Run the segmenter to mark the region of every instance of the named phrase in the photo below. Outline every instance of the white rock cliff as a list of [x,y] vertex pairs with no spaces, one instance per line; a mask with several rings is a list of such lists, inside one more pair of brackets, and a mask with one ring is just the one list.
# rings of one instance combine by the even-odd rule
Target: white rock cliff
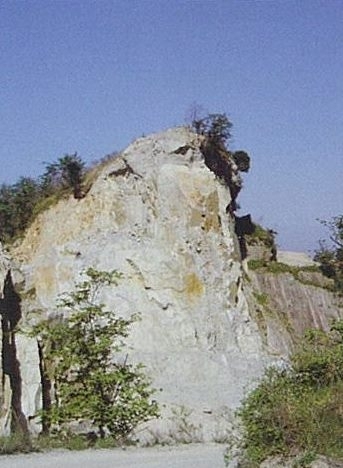
[[[138,312],[142,319],[132,327],[129,339],[130,357],[133,361],[143,362],[157,392],[156,396],[161,405],[163,418],[148,425],[150,429],[141,432],[140,437],[145,440],[154,437],[167,439],[172,431],[176,438],[186,436],[181,424],[186,413],[193,436],[203,440],[223,440],[230,429],[232,413],[247,388],[273,359],[263,339],[258,322],[249,311],[245,284],[233,219],[225,210],[231,198],[230,190],[206,167],[201,149],[201,138],[185,128],[178,128],[137,140],[119,156],[103,167],[85,198],[63,200],[40,215],[29,229],[22,243],[10,253],[16,264],[13,275],[21,293],[22,324],[28,323],[36,308],[48,315],[55,310],[59,293],[72,290],[84,270],[91,266],[99,270],[117,269],[124,274],[123,281],[104,299],[108,307],[125,316]],[[40,380],[37,351],[33,340],[18,335],[16,344],[21,377],[23,413],[29,422],[40,405]],[[4,431],[8,426],[11,388],[7,383],[1,402],[1,419]],[[6,260],[0,271],[8,269]]]

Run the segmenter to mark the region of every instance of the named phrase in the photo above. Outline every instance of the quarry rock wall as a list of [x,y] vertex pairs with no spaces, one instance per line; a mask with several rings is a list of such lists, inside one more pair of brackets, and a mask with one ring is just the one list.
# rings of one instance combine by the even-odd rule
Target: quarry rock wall
[[[13,282],[20,297],[20,322],[24,330],[41,318],[56,312],[56,301],[61,293],[73,290],[86,268],[91,267],[100,270],[118,270],[124,274],[118,286],[105,293],[102,299],[110,309],[125,317],[137,312],[142,319],[133,325],[128,341],[129,360],[143,363],[157,391],[156,397],[162,407],[162,418],[143,427],[139,435],[142,440],[186,437],[183,423],[186,417],[195,440],[224,440],[230,430],[234,411],[243,395],[262,373],[266,366],[286,356],[291,346],[290,330],[281,331],[286,322],[280,319],[277,326],[257,310],[256,295],[266,291],[273,300],[288,303],[287,320],[294,321],[292,306],[300,301],[323,301],[322,312],[324,316],[331,298],[321,295],[312,300],[312,292],[297,291],[285,285],[281,277],[271,282],[256,275],[248,281],[242,266],[233,217],[225,210],[231,200],[230,190],[206,165],[201,151],[202,139],[186,128],[176,128],[162,133],[139,139],[120,155],[102,167],[85,197],[79,201],[72,198],[61,201],[37,217],[27,232],[21,244],[11,251],[13,266]],[[19,364],[21,388],[21,410],[31,430],[38,430],[35,415],[41,404],[41,392],[37,343],[24,334],[16,334],[16,358]],[[7,382],[2,388],[0,416],[4,432],[10,427],[13,387]],[[298,309],[307,325],[323,325],[323,320],[314,312],[315,304]],[[3,284],[10,266],[9,259],[0,260],[0,280]],[[287,294],[296,294],[295,301],[291,300]]]

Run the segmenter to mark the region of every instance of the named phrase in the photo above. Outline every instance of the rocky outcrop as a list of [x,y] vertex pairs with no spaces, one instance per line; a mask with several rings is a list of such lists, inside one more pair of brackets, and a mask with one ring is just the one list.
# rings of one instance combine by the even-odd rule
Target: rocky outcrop
[[259,325],[261,335],[271,354],[287,356],[308,328],[319,328],[328,330],[332,321],[342,318],[343,310],[342,298],[332,292],[332,282],[325,277],[308,262],[302,267],[293,267],[294,263],[287,268],[287,264],[277,263],[272,264],[271,268],[263,267],[249,272],[250,288],[248,294],[250,294],[250,311]]
[[[226,210],[238,193],[231,193],[229,184],[215,174],[214,153],[211,153],[211,168],[205,163],[203,138],[184,128],[178,128],[137,140],[125,151],[104,166],[84,198],[63,200],[39,216],[29,229],[21,244],[10,252],[17,265],[14,281],[21,297],[21,326],[23,330],[40,318],[54,313],[59,294],[72,290],[86,268],[93,267],[99,270],[119,270],[124,275],[117,287],[104,295],[103,300],[114,312],[126,316],[139,312],[141,319],[132,328],[129,340],[129,354],[132,361],[143,362],[157,392],[163,417],[138,434],[141,439],[166,440],[172,435],[179,440],[225,440],[231,428],[232,413],[249,387],[261,374],[265,366],[288,353],[291,340],[281,327],[288,326],[285,320],[261,321],[261,314],[256,307],[259,295],[266,294],[276,300],[289,301],[287,320],[295,319],[292,304],[303,300],[304,291],[293,292],[290,278],[288,286],[256,275],[249,281],[243,271],[233,214]],[[20,367],[22,412],[35,431],[35,413],[42,403],[37,343],[23,334],[16,334],[16,349]],[[14,390],[9,387],[1,403],[2,424],[8,428],[9,406],[7,402]],[[304,323],[322,324],[312,309],[304,306]],[[239,180],[235,163],[230,161],[230,173],[235,180]],[[296,294],[293,302],[287,294]],[[328,297],[322,309],[330,303]],[[304,296],[310,300],[311,291]],[[267,304],[273,311],[275,304]]]
[[0,339],[1,349],[1,364],[0,371],[1,375],[0,392],[0,430],[3,435],[12,431],[26,433],[28,429],[25,404],[27,400],[25,396],[26,389],[23,384],[23,374],[31,375],[35,373],[37,363],[37,359],[35,359],[36,349],[34,349],[34,355],[26,363],[22,352],[28,356],[32,347],[30,340],[26,340],[23,336],[18,335],[18,329],[22,320],[21,297],[17,292],[14,283],[14,276],[13,272],[14,266],[5,250],[0,246],[0,305],[1,327]]
[[277,258],[279,262],[292,266],[299,267],[314,266],[318,264],[307,254],[302,252],[298,252],[288,251],[279,250],[277,254]]
[[[0,292],[2,293],[4,288],[5,279],[10,268],[10,257],[3,247],[0,242]],[[2,294],[1,295],[0,297],[2,297]]]
[[[210,439],[225,437],[231,410],[238,404],[246,385],[257,377],[269,360],[263,348],[257,325],[250,317],[243,289],[242,272],[233,219],[225,210],[231,199],[230,189],[206,166],[201,150],[202,138],[183,128],[179,128],[138,140],[103,169],[84,199],[63,200],[38,217],[29,230],[21,245],[12,252],[23,274],[22,307],[25,324],[35,319],[35,309],[43,316],[54,312],[58,295],[73,288],[85,268],[91,266],[100,270],[118,269],[125,277],[116,289],[104,299],[110,308],[125,316],[138,312],[142,318],[132,329],[129,343],[131,360],[143,362],[155,388],[163,390],[157,394],[165,417],[149,430],[161,437],[168,436],[169,431],[177,431],[179,422],[185,415],[200,438]],[[26,413],[30,420],[40,402],[39,372],[37,365],[25,382],[25,397]]]

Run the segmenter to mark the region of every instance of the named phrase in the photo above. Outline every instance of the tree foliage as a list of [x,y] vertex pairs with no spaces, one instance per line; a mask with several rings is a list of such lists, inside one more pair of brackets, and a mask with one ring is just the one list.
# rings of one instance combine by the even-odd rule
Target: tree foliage
[[82,178],[84,173],[85,165],[81,158],[75,153],[71,155],[66,155],[60,158],[55,162],[46,165],[46,170],[42,177],[42,185],[48,190],[53,190],[59,187],[64,187],[66,188],[71,187],[73,190],[73,194],[75,198],[82,198],[82,189],[81,191]]
[[342,393],[343,389],[343,321],[336,321],[328,332],[317,330],[309,330],[305,335],[299,348],[291,357],[290,367],[281,369],[275,368],[269,369],[257,387],[247,396],[238,412],[243,425],[243,445],[247,466],[259,466],[260,462],[270,456],[282,455],[286,456],[298,453],[315,453],[333,457],[343,457],[342,439],[343,435]]
[[6,241],[12,238],[23,229],[27,226],[31,218],[34,207],[41,196],[41,191],[40,184],[32,178],[25,177],[21,177],[15,184],[11,185],[3,184],[0,188],[0,234],[1,240]]
[[336,289],[339,293],[343,294],[343,215],[334,217],[328,221],[320,221],[328,229],[329,237],[331,242],[330,246],[326,241],[321,240],[319,244],[320,248],[316,251],[314,259],[320,263],[320,267],[324,275],[325,275],[334,280]]
[[32,334],[36,337],[43,352],[45,374],[42,378],[52,383],[53,393],[49,407],[43,407],[42,420],[45,427],[52,427],[60,430],[67,427],[70,422],[81,420],[86,421],[97,427],[101,437],[108,433],[115,438],[127,436],[138,424],[158,416],[158,405],[151,397],[154,391],[150,388],[150,382],[143,372],[142,366],[130,364],[124,352],[124,340],[128,335],[131,324],[138,319],[135,315],[128,319],[121,318],[112,311],[105,308],[99,297],[103,288],[116,285],[120,276],[117,271],[101,272],[91,268],[86,271],[86,280],[76,285],[75,291],[63,295],[57,306],[62,313],[57,319],[44,321],[35,326]]
[[231,130],[233,125],[226,113],[211,113],[204,117],[200,117],[199,107],[192,107],[190,115],[194,115],[191,126],[196,133],[205,136],[201,145],[201,150],[204,157],[205,163],[210,170],[229,187],[231,194],[231,203],[229,211],[232,213],[237,209],[236,199],[242,187],[242,179],[239,172],[248,172],[250,165],[250,156],[244,151],[239,151],[233,152],[228,149],[228,143],[232,136]]
[[227,113],[216,113],[214,114],[210,114],[203,118],[193,120],[192,125],[195,131],[200,134],[205,135],[213,142],[218,143],[226,143],[232,137],[231,133],[231,129],[233,125],[226,114]]
[[76,153],[72,155],[66,155],[55,162],[47,164],[45,171],[41,176],[36,179],[28,177],[22,177],[15,183],[11,185],[7,184],[3,184],[0,188],[0,240],[5,243],[11,241],[23,233],[39,210],[39,206],[45,206],[45,202],[54,198],[54,196],[72,191],[75,198],[82,198],[82,182],[85,168],[85,164]]

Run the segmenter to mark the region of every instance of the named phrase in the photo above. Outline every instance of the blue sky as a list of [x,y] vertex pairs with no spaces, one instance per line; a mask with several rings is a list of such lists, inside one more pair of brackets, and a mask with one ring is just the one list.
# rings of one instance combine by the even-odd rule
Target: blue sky
[[234,124],[231,148],[247,150],[252,158],[251,172],[245,176],[245,188],[240,196],[241,214],[251,212],[255,220],[278,231],[278,244],[284,249],[312,251],[325,232],[316,219],[343,213],[343,2],[339,0],[171,0],[0,0],[0,145],[1,182],[12,183],[21,175],[36,176],[44,171],[44,161],[52,161],[65,154],[77,151],[88,162],[125,147],[136,137],[183,123],[188,109],[195,102],[210,112],[226,112]]

